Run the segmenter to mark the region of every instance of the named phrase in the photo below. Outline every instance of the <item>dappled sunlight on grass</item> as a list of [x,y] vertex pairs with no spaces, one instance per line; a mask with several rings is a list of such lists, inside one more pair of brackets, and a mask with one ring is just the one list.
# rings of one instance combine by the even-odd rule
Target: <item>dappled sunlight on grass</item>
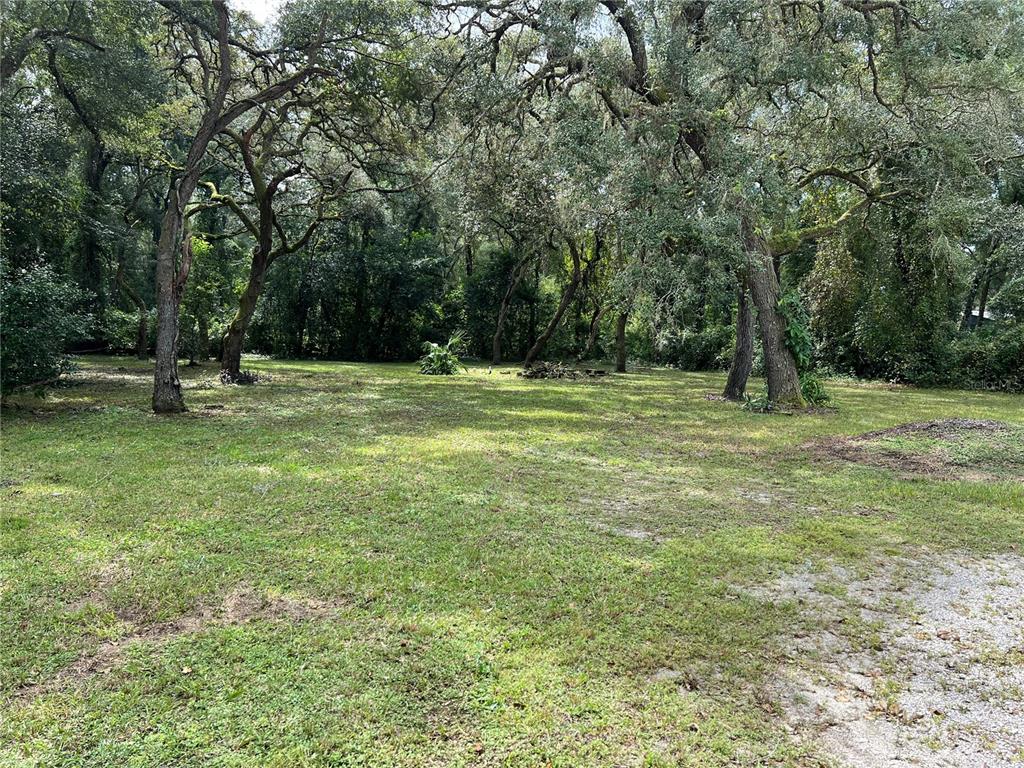
[[[660,760],[698,766],[728,766],[739,753],[748,763],[799,766],[806,754],[757,703],[763,679],[779,658],[776,640],[793,617],[792,610],[736,591],[799,565],[834,558],[856,567],[874,555],[928,545],[936,551],[1005,549],[1024,540],[1024,488],[1018,483],[901,476],[891,470],[823,458],[805,446],[820,438],[863,433],[910,421],[956,416],[1024,423],[1021,397],[836,383],[837,412],[765,417],[704,396],[721,388],[721,375],[652,371],[578,382],[527,380],[482,365],[454,378],[418,376],[413,366],[248,360],[243,364],[272,377],[256,386],[221,386],[214,365],[182,369],[191,413],[159,418],[148,413],[150,368],[140,361],[96,358],[43,402],[22,396],[5,415],[0,524],[0,686],[7,698],[0,720],[0,757],[53,763],[77,750],[92,765],[176,759],[175,743],[217,759],[256,763],[319,751],[356,764],[629,764]],[[154,623],[179,621],[220,600],[241,583],[270,594],[306,595],[339,607],[333,617],[206,624],[194,633],[128,641]],[[18,695],[25,686],[51,681],[77,659],[121,638],[127,643],[108,675],[87,675],[34,699]]]

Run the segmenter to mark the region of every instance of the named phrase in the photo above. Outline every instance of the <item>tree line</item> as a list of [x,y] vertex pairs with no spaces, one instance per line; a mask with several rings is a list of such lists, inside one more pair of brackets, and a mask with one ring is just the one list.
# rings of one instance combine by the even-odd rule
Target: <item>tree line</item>
[[242,352],[364,360],[410,360],[423,344],[463,332],[469,353],[493,361],[614,357],[622,371],[628,358],[695,369],[728,369],[725,397],[743,399],[750,375],[763,372],[769,401],[797,406],[821,398],[820,372],[1015,390],[1024,386],[1024,8],[1019,1],[934,3],[911,0],[757,0],[646,2],[635,0],[291,0],[265,25],[223,0],[4,0],[2,79],[3,390],[44,383],[63,370],[69,349],[101,349],[155,356],[153,410],[184,410],[178,363],[218,357],[226,379],[240,376]]

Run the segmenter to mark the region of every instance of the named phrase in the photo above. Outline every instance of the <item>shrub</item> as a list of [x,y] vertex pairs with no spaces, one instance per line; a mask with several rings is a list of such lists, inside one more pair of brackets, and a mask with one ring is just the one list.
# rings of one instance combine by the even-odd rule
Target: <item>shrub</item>
[[758,413],[771,413],[775,411],[777,406],[768,396],[767,388],[762,388],[755,396],[745,395],[744,400],[743,409],[747,411]]
[[695,331],[684,329],[663,340],[662,357],[672,365],[683,370],[721,370],[727,368],[731,360],[734,343],[734,328],[729,325],[710,325],[701,330]]
[[[126,312],[115,307],[111,307],[106,310],[102,333],[111,351],[118,353],[134,353],[136,349],[139,315],[137,310]],[[147,314],[147,347],[152,347],[155,343],[156,315],[155,309],[150,309]]]
[[68,345],[88,335],[91,318],[88,314],[74,309],[85,299],[82,291],[58,275],[47,265],[39,265],[29,269],[10,271],[5,264],[0,263],[0,292],[3,316],[0,325],[0,392],[5,395],[18,388],[33,387],[38,391],[55,380],[63,373],[73,370],[72,359],[66,352]]
[[810,372],[805,372],[800,374],[801,394],[808,405],[818,406],[825,405],[831,402],[831,398],[825,389],[823,381],[816,373]]
[[952,386],[991,389],[1013,392],[1024,392],[1024,327],[1012,323],[991,328],[984,328],[965,334],[954,342],[951,349],[952,361],[944,381],[938,383]]
[[799,294],[794,291],[789,291],[778,300],[778,310],[786,321],[785,334],[786,343],[794,357],[799,370],[803,371],[809,369],[812,362],[813,340],[809,330],[809,318],[803,307]]
[[420,372],[429,375],[456,375],[461,364],[458,356],[463,343],[462,333],[457,332],[450,337],[446,344],[440,345],[429,341],[424,344],[424,354],[420,361]]

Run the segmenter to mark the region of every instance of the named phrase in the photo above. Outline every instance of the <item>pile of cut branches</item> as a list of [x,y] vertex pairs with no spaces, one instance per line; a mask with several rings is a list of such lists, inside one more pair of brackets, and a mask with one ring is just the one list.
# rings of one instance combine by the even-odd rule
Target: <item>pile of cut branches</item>
[[535,362],[518,373],[520,377],[532,379],[575,379],[604,376],[608,372],[602,369],[579,369],[568,366],[562,363]]
[[262,374],[255,371],[247,370],[241,370],[236,374],[224,368],[220,373],[220,380],[223,385],[251,385],[270,380],[270,376],[266,374]]

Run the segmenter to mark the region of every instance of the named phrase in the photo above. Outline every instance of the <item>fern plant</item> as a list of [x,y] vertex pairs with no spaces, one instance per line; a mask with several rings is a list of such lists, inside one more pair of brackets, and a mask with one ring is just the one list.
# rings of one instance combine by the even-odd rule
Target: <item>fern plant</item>
[[463,336],[461,332],[456,332],[451,336],[446,344],[442,345],[427,341],[423,348],[425,354],[419,360],[421,373],[429,375],[456,375],[460,367],[467,370],[461,363],[458,356],[463,344]]

